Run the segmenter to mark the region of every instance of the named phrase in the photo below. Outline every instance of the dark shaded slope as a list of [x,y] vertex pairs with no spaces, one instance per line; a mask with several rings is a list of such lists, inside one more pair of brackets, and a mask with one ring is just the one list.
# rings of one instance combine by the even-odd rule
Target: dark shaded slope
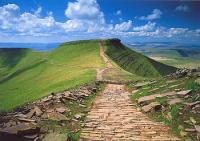
[[0,48],[0,80],[1,78],[2,77],[8,75],[8,71],[18,64],[22,58],[24,58],[29,51],[31,49],[17,48]]
[[107,40],[104,42],[106,46],[106,54],[116,63],[125,70],[138,75],[148,77],[156,77],[164,75],[166,75],[175,71],[176,69],[175,67],[169,66],[155,61],[147,57],[128,48],[122,44],[121,44],[120,40],[116,39],[110,39],[112,40]]
[[12,67],[16,65],[19,60],[20,62],[21,57],[22,59],[30,49],[16,48],[0,48],[0,65],[3,66]]

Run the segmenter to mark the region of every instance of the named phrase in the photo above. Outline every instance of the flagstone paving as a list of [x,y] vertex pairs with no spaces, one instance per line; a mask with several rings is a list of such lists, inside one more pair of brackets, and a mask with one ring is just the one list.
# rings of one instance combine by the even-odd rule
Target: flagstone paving
[[80,141],[88,141],[92,140],[99,141],[111,141],[116,140],[123,141],[121,140],[128,141],[133,140],[144,141],[148,141],[152,140],[157,141],[164,141],[181,140],[169,133],[169,128],[162,123],[155,122],[150,119],[144,114],[137,109],[136,105],[131,102],[129,98],[129,93],[124,90],[124,85],[111,84],[107,84],[107,85],[104,91],[96,97],[96,99],[87,118],[85,125],[82,131]]

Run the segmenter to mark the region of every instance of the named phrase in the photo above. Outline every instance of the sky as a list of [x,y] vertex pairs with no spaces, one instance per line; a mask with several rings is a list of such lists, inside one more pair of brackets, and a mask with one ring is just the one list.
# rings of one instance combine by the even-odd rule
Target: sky
[[46,43],[57,42],[62,42],[74,40],[78,40],[102,38],[119,38],[125,42],[172,42],[183,43],[200,44],[200,1],[190,0],[0,0],[0,42],[17,42],[21,43],[38,42]]

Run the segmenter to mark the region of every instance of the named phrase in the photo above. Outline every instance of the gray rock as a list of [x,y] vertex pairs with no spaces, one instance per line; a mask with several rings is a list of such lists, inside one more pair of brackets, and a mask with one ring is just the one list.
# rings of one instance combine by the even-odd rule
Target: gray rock
[[34,106],[34,108],[30,110],[30,112],[25,115],[29,118],[31,118],[35,115],[36,116],[41,116],[43,113],[38,106]]
[[67,111],[68,110],[64,107],[59,107],[55,109],[55,111],[62,114],[63,113]]
[[51,112],[53,113],[48,113],[47,115],[48,119],[54,120],[57,121],[63,121],[68,120],[67,117],[62,114],[55,112]]
[[185,131],[188,132],[196,132],[196,129],[192,128],[186,128]]
[[176,99],[172,99],[167,102],[169,103],[167,104],[172,105],[183,102],[180,98],[174,98]]
[[185,96],[191,93],[193,91],[191,90],[183,90],[185,91],[181,91],[177,92],[177,95],[184,96]]
[[190,107],[191,108],[195,107],[195,106],[200,104],[200,101],[194,101],[196,102],[189,103],[185,102],[184,104]]
[[145,112],[150,112],[152,110],[157,111],[161,109],[162,107],[160,103],[156,102],[153,102],[149,104],[142,107],[142,110]]
[[40,130],[40,128],[33,123],[21,123],[15,126],[10,127],[2,129],[0,131],[1,134],[14,135],[20,135],[33,134],[38,133]]
[[73,117],[75,117],[75,119],[79,119],[83,116],[85,115],[81,113],[82,114],[77,114]]
[[169,92],[161,94],[155,94],[147,96],[142,97],[138,99],[138,103],[141,104],[155,99],[158,98],[169,96],[171,96],[177,94],[173,91],[171,92]]
[[35,122],[35,120],[26,118],[19,118],[21,117],[17,118],[19,121],[26,122]]
[[134,88],[138,89],[146,85],[150,84],[150,82],[139,82],[141,83],[137,83],[135,86],[134,84]]

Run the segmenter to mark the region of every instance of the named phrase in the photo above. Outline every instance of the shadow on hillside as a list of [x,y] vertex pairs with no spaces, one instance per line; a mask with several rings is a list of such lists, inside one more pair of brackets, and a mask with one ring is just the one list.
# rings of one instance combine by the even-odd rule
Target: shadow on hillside
[[15,65],[28,53],[29,49],[21,48],[0,48],[0,54],[1,58],[0,58],[2,62],[2,65],[10,67],[16,66]]
[[0,84],[5,82],[20,74],[28,70],[38,66],[43,63],[47,61],[46,60],[42,60],[42,61],[36,63],[32,65],[26,67],[18,70],[13,73],[10,74],[0,80]]

